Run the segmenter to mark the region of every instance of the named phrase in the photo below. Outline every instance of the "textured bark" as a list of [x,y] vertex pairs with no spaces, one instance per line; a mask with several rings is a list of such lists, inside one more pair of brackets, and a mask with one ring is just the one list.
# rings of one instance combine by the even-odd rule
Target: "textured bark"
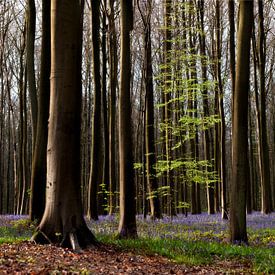
[[246,201],[247,177],[249,177],[248,160],[248,99],[249,83],[250,51],[250,42],[252,33],[253,17],[253,2],[240,0],[240,16],[238,36],[237,58],[236,75],[236,82],[234,95],[233,124],[232,155],[232,179],[230,209],[230,239],[232,243],[238,243],[243,242],[247,243],[246,218]]
[[51,59],[51,87],[50,110],[47,156],[47,164],[48,168],[47,175],[46,205],[44,214],[35,234],[33,235],[32,240],[41,243],[49,243],[58,244],[67,247],[71,247],[76,250],[96,243],[94,236],[89,230],[84,220],[81,201],[80,166],[81,100],[81,60],[82,38],[82,22],[83,2],[79,1],[53,0],[51,11],[51,48],[52,52]]
[[50,55],[51,57],[50,48],[50,1],[47,0],[43,0],[42,5],[42,35],[41,58],[40,77],[39,98],[38,115],[37,134],[34,153],[32,166],[31,185],[30,210],[29,213],[30,219],[40,221],[44,212],[45,204],[46,181],[47,167],[47,148],[48,126],[49,109],[50,91]]
[[119,151],[120,173],[120,218],[118,232],[120,238],[129,238],[137,236],[136,219],[136,211],[135,188],[134,180],[133,159],[132,132],[131,107],[131,102],[130,98],[131,94],[130,90],[131,78],[131,49],[130,45],[131,41],[130,37],[130,33],[133,27],[133,12],[132,1],[125,0],[121,0],[121,57],[120,63],[121,69],[119,111]]

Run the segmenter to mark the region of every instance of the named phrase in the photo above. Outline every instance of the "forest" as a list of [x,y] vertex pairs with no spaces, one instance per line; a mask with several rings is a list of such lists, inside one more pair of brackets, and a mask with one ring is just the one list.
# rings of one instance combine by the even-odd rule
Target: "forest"
[[0,0],[0,274],[11,274],[238,274],[275,273],[275,8],[275,2],[271,0],[146,0]]

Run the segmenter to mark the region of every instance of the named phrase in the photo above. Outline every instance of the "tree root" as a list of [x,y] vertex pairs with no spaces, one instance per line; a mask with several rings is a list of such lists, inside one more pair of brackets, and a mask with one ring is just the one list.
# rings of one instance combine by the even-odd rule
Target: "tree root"
[[95,238],[91,231],[85,226],[82,227],[77,229],[72,229],[68,232],[64,232],[63,234],[59,234],[52,232],[46,233],[40,229],[37,230],[31,238],[30,242],[31,241],[37,244],[52,244],[66,248],[70,248],[72,249],[77,253],[81,253],[83,249],[93,247],[99,247],[99,243]]

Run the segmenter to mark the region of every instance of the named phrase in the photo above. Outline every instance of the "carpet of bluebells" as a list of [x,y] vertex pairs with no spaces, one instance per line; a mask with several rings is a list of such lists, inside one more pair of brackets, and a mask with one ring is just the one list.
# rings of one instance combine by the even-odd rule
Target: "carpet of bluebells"
[[[160,220],[152,220],[149,216],[145,219],[141,216],[137,216],[137,223],[139,239],[126,241],[120,240],[116,238],[119,219],[118,215],[110,216],[100,216],[98,221],[86,221],[89,227],[99,240],[108,245],[132,251],[150,253],[147,255],[159,255],[173,260],[180,264],[187,264],[189,267],[202,266],[210,268],[208,264],[212,264],[214,270],[221,268],[224,270],[234,270],[251,271],[252,269],[257,272],[275,273],[275,213],[263,215],[257,211],[252,214],[247,216],[247,228],[248,232],[249,246],[232,246],[228,245],[229,239],[228,224],[228,220],[223,220],[220,214],[210,215],[206,213],[198,215],[180,215],[172,218],[165,216]],[[20,242],[29,239],[35,229],[35,224],[30,221],[27,216],[0,215],[0,243],[4,250],[9,246],[12,252],[18,246],[31,245],[27,242]],[[16,258],[11,266],[17,266],[19,263]],[[26,255],[29,257],[34,257],[34,255]],[[101,253],[98,257],[102,257]]]
[[[160,220],[151,220],[149,216],[146,220],[141,216],[137,217],[138,234],[140,237],[151,238],[158,238],[190,240],[215,242],[228,242],[229,235],[228,226],[229,221],[222,219],[220,214],[209,215],[206,213],[198,215],[187,215],[189,216],[179,215],[172,219],[167,216]],[[268,215],[263,215],[259,212],[254,212],[253,214],[247,215],[247,224],[248,236],[250,245],[257,246],[263,246],[271,248],[275,248],[275,214],[274,212]],[[87,223],[95,234],[106,235],[115,235],[118,227],[118,216],[100,216],[98,221],[92,221]]]
[[[220,214],[209,215],[206,213],[198,215],[189,215],[187,216],[181,215],[171,218],[167,216],[160,220],[152,220],[148,216],[146,220],[141,216],[137,216],[138,237],[151,238],[190,240],[214,242],[227,242],[229,237],[228,226],[228,220],[223,220]],[[253,214],[247,215],[247,223],[249,243],[253,246],[263,246],[271,248],[275,248],[275,212],[268,215],[263,215],[259,212],[254,212]],[[10,215],[2,215],[0,218],[0,238],[6,238],[8,234],[14,234],[19,238],[25,238],[31,235],[34,226],[31,226],[26,216]],[[100,216],[98,221],[87,221],[88,225],[96,235],[114,235],[117,233],[118,223],[118,215],[112,216]]]

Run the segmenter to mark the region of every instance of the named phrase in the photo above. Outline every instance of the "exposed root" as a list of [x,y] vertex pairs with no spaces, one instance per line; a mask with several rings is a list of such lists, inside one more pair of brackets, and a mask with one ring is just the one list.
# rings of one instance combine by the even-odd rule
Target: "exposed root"
[[95,238],[91,231],[85,226],[82,227],[77,229],[74,228],[69,231],[65,232],[62,234],[57,234],[53,232],[48,232],[47,234],[41,230],[37,230],[34,234],[31,239],[31,241],[37,244],[55,244],[55,245],[73,249],[76,253],[81,253],[83,249],[87,248],[98,247],[99,243]]
[[49,237],[42,231],[41,230],[37,230],[31,238],[30,241],[36,244],[53,244]]
[[69,233],[69,237],[72,248],[76,253],[81,253],[82,251],[82,250],[79,244],[77,237],[75,233]]

